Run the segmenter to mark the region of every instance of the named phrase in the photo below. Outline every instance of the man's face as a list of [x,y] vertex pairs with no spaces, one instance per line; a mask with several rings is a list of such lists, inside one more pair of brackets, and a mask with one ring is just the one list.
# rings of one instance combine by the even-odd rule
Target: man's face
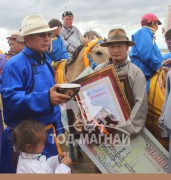
[[152,26],[151,26],[156,32],[158,29],[158,21],[154,21],[156,22],[152,22]]
[[26,45],[33,50],[40,54],[42,54],[47,51],[50,45],[52,34],[51,32],[42,32],[44,33],[40,33],[29,35],[25,38]]
[[15,55],[19,53],[24,47],[24,44],[20,42],[18,42],[15,40],[9,40],[9,42],[8,42],[10,47],[10,51]]
[[168,48],[171,53],[171,38],[169,39],[167,39],[166,42]]
[[126,57],[127,57],[127,53],[129,46],[124,42],[115,42],[117,43],[113,43],[110,45],[108,47],[109,54],[114,64],[119,64],[125,61]]
[[62,18],[64,26],[68,28],[70,28],[72,26],[73,20],[73,16],[66,16]]
[[10,39],[8,42],[10,49],[10,53],[11,51],[12,55],[15,55],[15,51],[14,53],[13,48],[15,46],[16,40],[14,39]]

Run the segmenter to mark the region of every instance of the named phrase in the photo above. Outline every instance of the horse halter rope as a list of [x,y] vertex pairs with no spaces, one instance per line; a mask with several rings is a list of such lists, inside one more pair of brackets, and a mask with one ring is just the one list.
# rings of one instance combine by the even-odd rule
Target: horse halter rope
[[98,38],[97,39],[90,41],[85,49],[84,56],[84,63],[85,67],[86,67],[90,66],[93,70],[97,65],[98,64],[94,62],[90,55],[90,52],[93,47],[97,44],[101,44],[103,42],[102,39]]

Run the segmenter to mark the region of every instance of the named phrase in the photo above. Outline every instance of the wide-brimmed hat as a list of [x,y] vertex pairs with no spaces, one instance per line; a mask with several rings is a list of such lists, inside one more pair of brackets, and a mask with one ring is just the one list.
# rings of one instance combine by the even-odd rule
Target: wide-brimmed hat
[[171,39],[171,29],[169,29],[165,34],[165,39],[168,40],[166,39]]
[[135,43],[132,41],[130,41],[126,34],[127,33],[123,30],[125,29],[120,29],[122,28],[118,29],[113,29],[109,31],[107,40],[105,40],[107,41],[101,44],[100,45],[104,47],[107,47],[113,43],[118,42],[127,42],[129,46],[133,46]]
[[50,28],[47,22],[43,17],[43,16],[39,14],[35,14],[35,15],[26,16],[23,20],[22,22],[21,29],[22,36],[26,36],[31,34],[35,34],[38,33],[51,31],[58,28],[59,27]]
[[22,37],[22,33],[19,31],[17,31],[13,33],[8,37],[6,38],[8,41],[13,40],[20,42],[24,42],[24,38]]
[[162,25],[161,20],[160,22],[158,18],[155,14],[151,13],[149,13],[144,15],[143,15],[141,19],[141,25],[143,26],[147,24],[145,23],[155,22],[153,21],[158,21],[158,25]]

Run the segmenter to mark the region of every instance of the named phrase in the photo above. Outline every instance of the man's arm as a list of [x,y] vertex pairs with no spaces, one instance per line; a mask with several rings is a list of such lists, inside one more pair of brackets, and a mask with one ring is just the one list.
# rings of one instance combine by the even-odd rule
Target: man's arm
[[60,42],[61,48],[61,52],[62,50],[61,55],[61,59],[69,59],[69,57],[68,53],[64,44],[61,36],[58,37]]
[[[62,97],[66,95],[63,95],[56,92],[56,87],[57,89],[58,85],[53,85],[55,86],[50,89],[48,89],[42,92],[33,92],[35,91],[28,93],[28,92],[31,88],[33,81],[32,77],[31,72],[16,65],[12,63],[8,63],[8,65],[4,68],[3,72],[2,81],[2,95],[3,103],[6,109],[8,109],[14,117],[20,117],[22,113],[26,118],[26,116],[35,115],[44,115],[51,114],[52,109],[52,105],[57,105],[62,102],[66,102],[66,97]],[[67,98],[69,98],[68,95]]]
[[146,81],[144,76],[141,70],[136,71],[136,74],[134,68],[130,68],[129,71],[128,75],[129,81],[133,91],[134,101],[134,105],[131,111],[131,113],[126,125],[127,126],[121,127],[124,129],[129,132],[131,136],[138,136],[144,127],[147,115],[148,109],[147,99],[146,90]]

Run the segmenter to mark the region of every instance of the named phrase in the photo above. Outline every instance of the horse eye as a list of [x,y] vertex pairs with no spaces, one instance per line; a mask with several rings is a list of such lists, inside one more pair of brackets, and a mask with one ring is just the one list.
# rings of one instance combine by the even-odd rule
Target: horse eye
[[102,52],[98,51],[95,53],[99,56],[102,55]]

